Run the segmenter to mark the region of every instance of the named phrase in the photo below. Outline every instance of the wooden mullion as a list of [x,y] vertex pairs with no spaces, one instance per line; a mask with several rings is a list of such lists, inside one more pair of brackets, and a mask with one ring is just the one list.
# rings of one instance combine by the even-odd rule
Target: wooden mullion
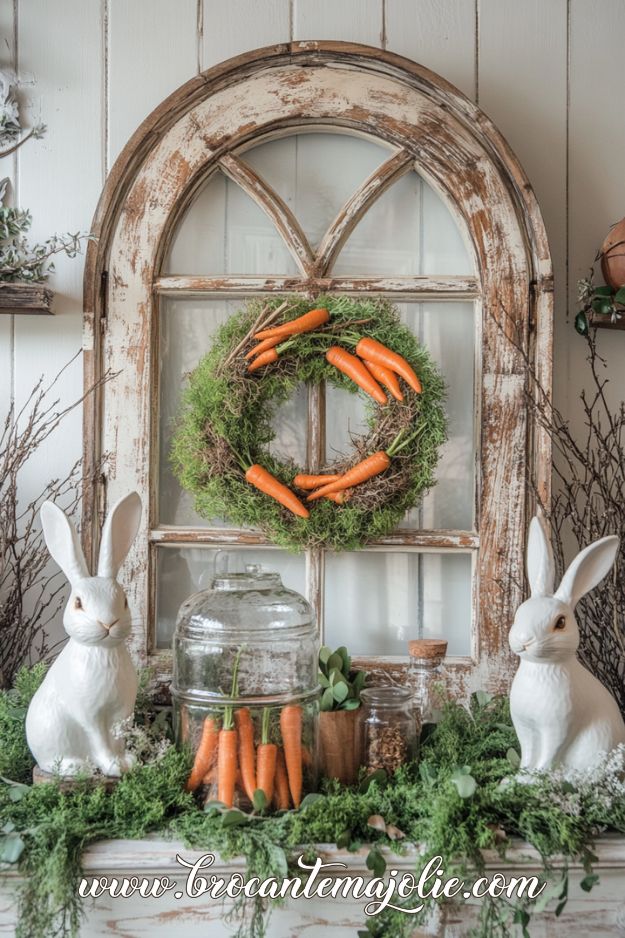
[[410,170],[414,164],[414,157],[407,151],[403,149],[391,157],[370,175],[345,203],[323,237],[316,255],[313,271],[315,275],[325,276],[332,266],[343,245],[354,229],[373,205],[389,187]]
[[312,271],[314,259],[309,243],[299,223],[287,205],[269,184],[240,159],[232,154],[228,154],[219,159],[219,166],[230,179],[241,187],[268,216],[273,222],[304,276],[309,275]]
[[[151,530],[149,534],[150,543],[172,546],[187,545],[204,546],[276,547],[260,531],[219,528],[199,528],[162,526]],[[412,531],[400,529],[385,537],[374,539],[368,542],[367,548],[383,550],[411,549],[441,552],[451,550],[478,550],[480,543],[479,535],[469,531]]]
[[263,277],[245,276],[191,276],[173,275],[158,277],[154,283],[154,289],[157,294],[179,297],[189,296],[220,297],[225,293],[233,297],[253,296],[259,294],[281,294],[298,293],[314,295],[321,293],[334,293],[393,297],[399,301],[441,301],[474,299],[480,295],[479,279],[471,276],[424,276],[389,278],[369,277],[306,277],[302,278],[282,276]]

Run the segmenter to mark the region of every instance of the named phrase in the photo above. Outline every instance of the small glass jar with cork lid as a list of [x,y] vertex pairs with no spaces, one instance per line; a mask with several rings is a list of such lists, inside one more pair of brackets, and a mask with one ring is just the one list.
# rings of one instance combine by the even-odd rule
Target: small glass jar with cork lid
[[399,766],[415,758],[418,750],[417,722],[415,718],[412,689],[404,686],[383,685],[364,689],[361,693],[362,709],[361,727],[362,733],[362,753],[363,763],[368,772],[382,769],[390,776]]
[[446,697],[444,676],[442,666],[447,650],[447,641],[442,639],[417,639],[409,642],[410,667],[409,678],[409,685],[412,691],[415,709],[420,716],[422,738],[426,737],[440,720]]

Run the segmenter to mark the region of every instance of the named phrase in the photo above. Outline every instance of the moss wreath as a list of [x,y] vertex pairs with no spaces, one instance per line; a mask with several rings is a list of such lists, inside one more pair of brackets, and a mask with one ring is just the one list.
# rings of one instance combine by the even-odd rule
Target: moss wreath
[[[211,349],[190,376],[173,440],[171,457],[174,471],[183,488],[193,494],[196,512],[208,521],[222,516],[239,526],[260,528],[273,543],[292,551],[321,546],[338,551],[357,549],[370,539],[387,535],[435,482],[434,472],[446,433],[444,381],[426,349],[400,321],[397,308],[387,300],[321,296],[312,303],[302,297],[251,301],[219,328]],[[367,396],[367,434],[351,436],[354,451],[319,470],[324,473],[342,473],[378,450],[388,451],[398,439],[403,440],[386,471],[353,488],[350,499],[341,505],[324,498],[308,503],[310,517],[300,518],[245,481],[245,468],[258,463],[281,482],[292,488],[294,476],[305,471],[290,460],[279,459],[270,449],[275,434],[271,423],[277,408],[303,383],[313,385],[324,381],[355,394],[359,390],[354,382],[326,360],[325,353],[334,344],[351,350],[363,336],[371,337],[405,358],[422,381],[422,393],[416,394],[402,381],[403,403],[392,398],[382,407]],[[278,360],[250,374],[245,354],[255,346],[253,336],[259,330],[297,318],[314,307],[328,309],[330,321],[319,330],[295,336]]]

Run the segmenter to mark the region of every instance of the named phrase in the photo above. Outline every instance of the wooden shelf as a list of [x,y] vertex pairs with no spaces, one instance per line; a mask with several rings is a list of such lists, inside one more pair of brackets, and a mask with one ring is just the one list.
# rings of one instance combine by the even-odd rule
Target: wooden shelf
[[53,291],[44,285],[19,282],[2,282],[0,286],[0,314],[21,314],[52,315],[52,307]]
[[602,314],[593,312],[589,316],[589,325],[594,328],[601,328],[613,330],[625,331],[625,314],[613,322],[610,315]]

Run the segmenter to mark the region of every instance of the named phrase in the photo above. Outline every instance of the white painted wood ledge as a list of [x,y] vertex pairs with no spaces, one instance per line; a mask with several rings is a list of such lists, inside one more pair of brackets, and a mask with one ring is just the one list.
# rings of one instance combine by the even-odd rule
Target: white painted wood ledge
[[[143,898],[85,900],[87,912],[80,938],[104,938],[108,936],[139,938],[157,933],[180,938],[196,938],[200,928],[203,938],[213,938],[234,934],[236,926],[224,920],[231,906],[204,897],[175,899],[173,889],[160,899]],[[532,917],[530,932],[533,938],[575,938],[579,936],[625,936],[625,837],[606,835],[597,840],[595,871],[601,879],[589,894],[581,890],[579,884],[585,873],[579,863],[570,866],[569,901],[560,917],[556,919],[552,910]],[[187,873],[176,861],[177,853],[192,864],[210,850],[189,850],[180,841],[162,839],[156,836],[142,840],[115,840],[98,842],[84,851],[83,866],[86,876],[168,876],[183,888]],[[364,923],[363,902],[348,900],[300,900],[289,902],[272,912],[267,938],[327,938],[327,929],[331,926],[333,938],[351,938]],[[450,906],[426,928],[415,930],[415,937],[463,938],[474,924],[477,906],[473,903]],[[502,872],[509,878],[515,875],[540,875],[542,865],[537,850],[519,841],[509,850],[506,863],[495,854],[486,854],[486,867],[491,873]],[[16,917],[15,891],[19,883],[19,875],[9,873],[0,883],[0,935],[14,935]],[[318,854],[325,862],[344,862],[347,875],[371,875],[366,866],[367,846],[354,854],[327,844],[319,846]],[[387,852],[389,870],[412,871],[424,865],[428,857],[420,865],[417,848],[413,847],[403,857]],[[209,873],[219,876],[245,871],[244,857],[227,862],[217,857]]]

